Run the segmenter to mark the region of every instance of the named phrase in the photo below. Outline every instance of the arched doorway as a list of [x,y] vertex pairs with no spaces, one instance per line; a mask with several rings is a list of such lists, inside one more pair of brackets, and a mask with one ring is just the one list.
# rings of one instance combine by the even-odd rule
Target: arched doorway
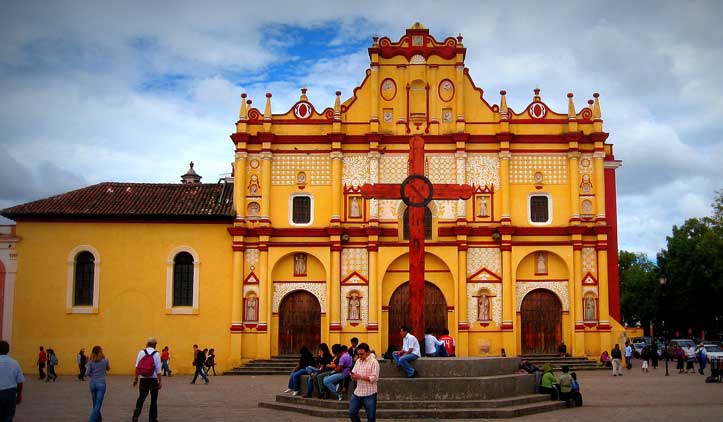
[[551,291],[543,289],[536,289],[527,294],[522,301],[520,310],[521,318],[522,354],[544,354],[555,353],[562,339],[562,305],[557,296]]
[[289,293],[284,297],[279,307],[279,354],[297,354],[302,346],[306,346],[311,350],[315,350],[320,343],[321,335],[321,308],[318,299],[312,294],[306,291],[300,290]]
[[[390,300],[388,314],[388,344],[398,348],[401,347],[402,339],[399,332],[399,328],[403,325],[410,325],[409,310],[409,305],[410,287],[409,282],[405,282],[396,289],[392,295]],[[447,303],[441,290],[435,284],[425,281],[425,302],[424,315],[425,327],[431,328],[436,336],[441,335],[443,329],[447,328]],[[413,333],[423,348],[423,341],[424,333]]]

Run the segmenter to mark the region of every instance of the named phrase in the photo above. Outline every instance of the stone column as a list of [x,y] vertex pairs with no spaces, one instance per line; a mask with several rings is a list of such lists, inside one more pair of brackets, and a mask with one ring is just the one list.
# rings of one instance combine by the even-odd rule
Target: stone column
[[330,153],[332,169],[332,178],[331,182],[332,186],[331,213],[331,220],[332,226],[341,224],[341,203],[343,199],[342,184],[342,159],[343,155],[341,151],[335,151]]
[[[380,153],[377,151],[372,151],[368,153],[369,161],[369,183],[374,184],[378,183],[379,179],[379,165]],[[370,220],[378,220],[379,217],[378,212],[378,199],[369,199],[369,208]]]
[[246,214],[246,163],[248,154],[245,152],[236,152],[234,166],[234,204],[236,211],[236,220],[243,220]]
[[606,218],[605,211],[605,191],[604,168],[604,161],[605,153],[602,151],[597,151],[593,154],[595,182],[594,188],[596,199],[596,220],[604,222]]
[[573,224],[580,224],[579,193],[578,195],[579,172],[579,162],[580,152],[570,152],[568,155],[569,178],[570,200],[570,214],[569,221]]
[[455,311],[457,318],[457,328],[458,326],[456,353],[459,357],[469,356],[469,333],[470,321],[468,320],[467,297],[467,245],[458,249],[457,257],[458,255],[457,281],[455,291],[455,296],[456,304]]
[[229,367],[235,367],[240,365],[242,350],[243,310],[243,265],[244,253],[240,247],[234,248],[233,257],[232,282],[232,290],[231,299],[232,303],[231,314],[231,344],[229,362]]
[[514,282],[514,277],[512,267],[511,244],[511,235],[502,234],[502,282],[503,310],[501,329],[503,333],[503,344],[508,356],[517,356],[517,341],[515,332],[516,312],[516,292]]
[[257,358],[269,358],[271,355],[271,341],[269,331],[269,324],[272,319],[273,284],[270,278],[269,257],[268,246],[269,236],[260,236],[259,255],[259,270],[257,274],[259,278],[259,322],[257,326],[258,335],[257,342],[258,346],[257,351]]
[[273,154],[269,151],[265,151],[260,154],[261,158],[261,172],[262,196],[260,216],[261,219],[270,220],[271,183],[272,165]]
[[502,224],[511,224],[510,203],[510,184],[509,179],[510,171],[510,163],[511,153],[508,151],[502,151],[499,153],[500,163],[500,176],[501,198],[501,220]]
[[380,292],[379,279],[377,270],[378,258],[378,246],[374,245],[367,246],[368,254],[368,319],[367,329],[369,341],[376,350],[381,350],[381,345],[379,335],[379,324],[381,312],[381,307],[379,303],[379,296]]
[[328,307],[327,311],[330,323],[329,329],[330,333],[330,343],[337,343],[340,341],[341,321],[340,313],[341,305],[340,283],[341,271],[341,248],[340,243],[333,245],[337,242],[332,241],[331,258],[331,264],[330,269],[331,273],[329,289]]

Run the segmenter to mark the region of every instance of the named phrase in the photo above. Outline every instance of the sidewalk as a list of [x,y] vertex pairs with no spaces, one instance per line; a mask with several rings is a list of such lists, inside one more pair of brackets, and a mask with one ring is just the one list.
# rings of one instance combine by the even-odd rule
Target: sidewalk
[[[723,384],[705,384],[703,376],[673,372],[666,378],[664,366],[645,374],[641,373],[637,360],[636,368],[630,371],[624,370],[624,377],[612,377],[610,371],[586,371],[578,374],[585,403],[583,407],[513,419],[519,422],[559,422],[563,420],[598,422],[644,421],[667,422],[687,420],[692,417],[704,421],[723,421]],[[332,421],[298,414],[257,408],[257,401],[270,400],[286,388],[287,376],[213,376],[209,385],[201,383],[190,385],[191,375],[182,375],[164,379],[159,398],[159,421],[240,421],[253,420],[267,422]],[[92,406],[87,382],[81,382],[70,376],[59,377],[56,383],[43,383],[31,374],[27,374],[23,402],[18,408],[15,420],[19,422],[38,421],[87,421]],[[108,380],[108,388],[102,411],[104,421],[130,421],[138,390],[131,386],[132,376],[111,376]],[[148,421],[148,397],[140,421]]]

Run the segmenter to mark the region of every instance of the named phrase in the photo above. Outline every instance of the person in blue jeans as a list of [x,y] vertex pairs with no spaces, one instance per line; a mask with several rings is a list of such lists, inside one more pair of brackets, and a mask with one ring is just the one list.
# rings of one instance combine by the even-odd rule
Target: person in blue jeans
[[105,357],[101,346],[96,345],[92,349],[91,355],[86,365],[86,374],[89,378],[89,385],[93,406],[89,421],[92,422],[102,422],[101,408],[106,390],[106,381],[105,383],[106,372],[110,370],[109,360]]
[[343,394],[337,391],[338,387],[342,384],[345,378],[349,376],[353,367],[353,359],[348,353],[348,347],[342,344],[339,348],[339,362],[335,369],[335,373],[324,378],[323,383],[327,390],[333,393],[336,393],[339,401],[343,400]]
[[314,366],[315,362],[314,356],[306,346],[302,346],[300,350],[300,358],[298,364],[295,366],[290,375],[287,390],[286,388],[285,393],[292,392],[292,395],[296,396],[300,394],[300,379],[302,375],[307,374],[307,367]]
[[415,336],[411,334],[409,327],[405,325],[400,328],[400,333],[403,337],[403,343],[402,350],[400,351],[393,352],[392,356],[397,366],[402,368],[408,378],[416,377],[418,373],[409,363],[419,358],[421,355],[419,342]]

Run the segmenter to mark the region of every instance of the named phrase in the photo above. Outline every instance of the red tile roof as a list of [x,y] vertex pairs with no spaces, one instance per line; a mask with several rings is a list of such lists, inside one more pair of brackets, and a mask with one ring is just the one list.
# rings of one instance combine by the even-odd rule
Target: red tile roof
[[163,219],[224,220],[232,221],[235,216],[233,208],[233,185],[220,183],[216,184],[164,184],[142,183],[124,183],[106,182],[2,210],[0,214],[12,220],[87,219],[150,219],[159,220]]

